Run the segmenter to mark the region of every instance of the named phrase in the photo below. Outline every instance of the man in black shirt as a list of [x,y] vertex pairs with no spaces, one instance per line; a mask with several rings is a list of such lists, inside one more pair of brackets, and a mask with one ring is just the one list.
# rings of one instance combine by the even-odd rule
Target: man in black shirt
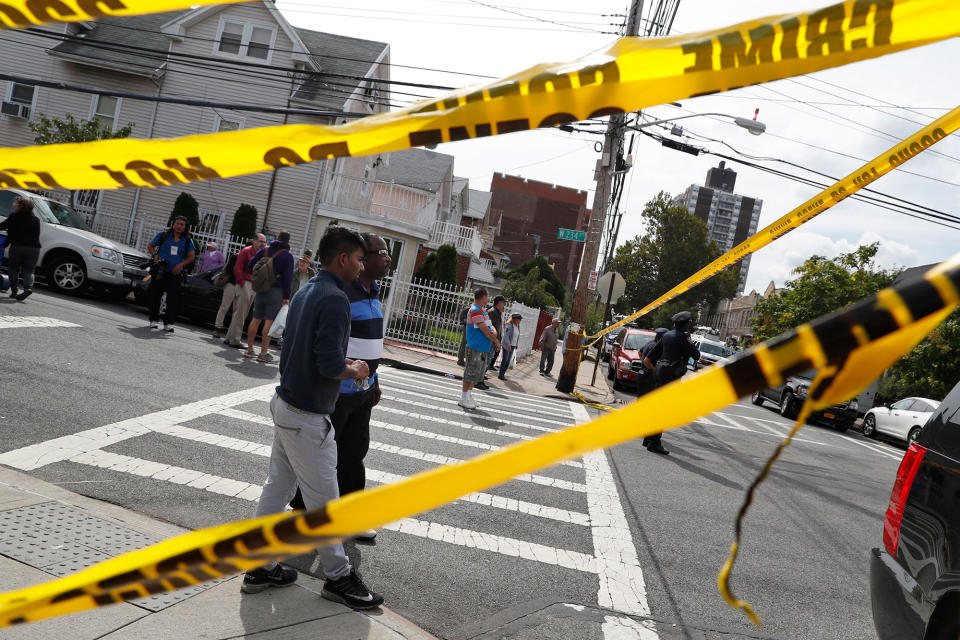
[[[643,361],[644,367],[649,371],[655,371],[656,383],[657,387],[663,386],[681,378],[686,373],[688,359],[692,357],[696,363],[700,357],[700,352],[690,339],[689,328],[691,321],[691,314],[686,310],[673,315],[674,329],[665,333],[661,339],[653,348]],[[644,445],[652,452],[666,455],[670,452],[664,448],[661,443],[662,434],[659,433],[644,439]]]
[[[637,373],[637,395],[640,397],[654,390],[656,386],[655,374],[653,370],[649,370],[645,367]],[[640,360],[642,364],[646,358],[653,349],[660,341],[664,335],[669,330],[665,328],[657,328],[655,331],[655,338],[646,343],[642,348],[640,352]],[[645,439],[644,445],[646,445],[648,439]]]

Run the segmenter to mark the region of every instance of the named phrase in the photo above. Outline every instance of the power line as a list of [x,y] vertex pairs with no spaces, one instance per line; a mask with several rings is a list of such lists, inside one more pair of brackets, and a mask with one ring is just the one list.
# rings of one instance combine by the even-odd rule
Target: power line
[[[541,21],[548,22],[562,26],[571,27],[577,26],[569,23],[544,20],[535,16],[529,16],[517,12],[507,11],[508,7],[497,7],[469,0],[468,4],[479,4],[486,7],[511,13],[523,17],[519,18],[480,16],[457,14],[449,14],[415,11],[386,10],[377,8],[371,9],[338,5],[326,5],[310,3],[284,2],[284,6],[305,6],[322,9],[327,8],[354,11],[435,17],[445,17],[452,18],[518,22]],[[577,25],[609,26],[613,23],[579,21]],[[584,13],[593,17],[598,17],[598,14]],[[312,12],[316,13],[322,13],[329,16],[328,12]],[[306,11],[298,10],[302,12],[307,13]],[[599,17],[604,17],[601,13]]]
[[612,35],[616,35],[616,32],[605,31],[601,31],[561,22],[529,15],[508,8],[487,3],[480,0],[468,0],[473,4],[486,7],[490,9],[504,12],[520,16],[527,19],[567,27],[578,29],[585,31]]

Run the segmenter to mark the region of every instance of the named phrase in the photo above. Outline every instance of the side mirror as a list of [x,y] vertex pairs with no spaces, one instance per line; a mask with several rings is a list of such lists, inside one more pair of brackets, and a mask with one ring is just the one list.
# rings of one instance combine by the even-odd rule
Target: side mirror
[[887,402],[882,405],[887,409],[889,410],[893,408],[892,407],[891,403]]

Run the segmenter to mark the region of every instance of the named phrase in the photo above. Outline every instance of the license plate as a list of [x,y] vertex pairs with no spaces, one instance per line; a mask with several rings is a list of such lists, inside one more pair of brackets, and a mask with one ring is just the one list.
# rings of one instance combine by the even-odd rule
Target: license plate
[[824,417],[828,419],[833,419],[835,418],[835,414],[833,413],[823,413]]

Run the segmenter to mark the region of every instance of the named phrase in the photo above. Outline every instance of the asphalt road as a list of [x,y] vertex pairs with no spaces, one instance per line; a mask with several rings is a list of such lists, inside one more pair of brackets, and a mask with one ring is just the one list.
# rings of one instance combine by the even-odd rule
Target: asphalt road
[[[903,448],[807,425],[756,497],[732,583],[738,595],[752,602],[766,625],[758,630],[719,599],[714,580],[732,541],[732,523],[747,484],[790,426],[777,413],[745,401],[663,437],[671,456],[658,457],[634,443],[545,470],[387,527],[371,546],[350,545],[348,550],[370,584],[386,596],[387,605],[440,637],[471,638],[872,638],[866,554],[881,541],[882,517]],[[0,462],[76,491],[193,529],[251,516],[266,468],[272,434],[267,403],[277,379],[277,366],[257,364],[212,339],[205,328],[179,326],[172,336],[147,329],[144,311],[130,305],[64,297],[40,290],[24,305],[0,299],[0,426],[4,434]],[[456,406],[457,381],[386,368],[383,372],[384,400],[373,414],[373,445],[368,461],[370,483],[390,482],[411,473],[547,433],[588,417],[580,405],[508,392],[476,393],[482,408],[469,415]],[[297,565],[310,571],[311,558],[300,558]]]

